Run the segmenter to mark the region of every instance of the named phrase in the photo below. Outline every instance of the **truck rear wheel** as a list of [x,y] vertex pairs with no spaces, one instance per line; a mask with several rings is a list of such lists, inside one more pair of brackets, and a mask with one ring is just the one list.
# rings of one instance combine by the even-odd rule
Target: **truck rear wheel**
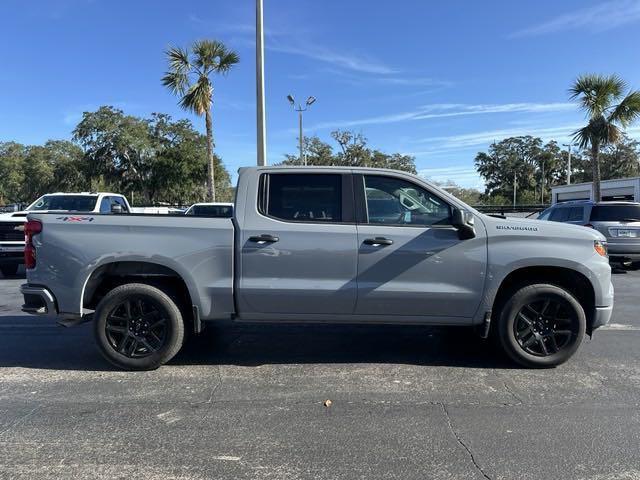
[[181,312],[171,298],[161,290],[149,285],[132,283],[119,286],[112,290],[101,300],[96,309],[94,324],[94,334],[99,347],[105,358],[117,367],[128,370],[147,370],[156,369],[173,358],[182,347],[184,336],[184,325]]
[[573,295],[558,286],[546,284],[535,284],[520,288],[503,305],[498,318],[498,336],[502,347],[511,359],[524,366],[538,368],[554,367],[565,362],[576,352],[582,341],[586,328],[586,318],[583,308]]

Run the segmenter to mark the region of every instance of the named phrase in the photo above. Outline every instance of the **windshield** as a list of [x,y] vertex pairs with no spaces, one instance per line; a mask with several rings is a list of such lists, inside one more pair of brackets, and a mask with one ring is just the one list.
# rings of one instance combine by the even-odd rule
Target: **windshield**
[[97,195],[43,195],[25,210],[30,211],[61,210],[66,211],[93,211],[97,200]]
[[597,205],[593,207],[591,214],[591,221],[609,221],[613,222],[626,221],[640,221],[640,205]]

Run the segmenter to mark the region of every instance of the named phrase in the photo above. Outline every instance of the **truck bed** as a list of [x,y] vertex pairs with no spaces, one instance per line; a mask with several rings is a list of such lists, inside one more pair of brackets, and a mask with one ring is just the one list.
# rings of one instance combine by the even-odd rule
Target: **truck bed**
[[43,213],[33,213],[30,218],[41,222],[43,226],[42,232],[34,238],[37,254],[37,267],[30,271],[30,284],[48,286],[57,300],[57,311],[74,317],[83,312],[83,299],[90,288],[90,277],[102,269],[125,263],[135,267],[136,262],[150,263],[174,272],[184,280],[194,304],[199,310],[202,319],[227,318],[234,312],[233,291],[233,265],[234,225],[230,218],[189,217],[181,215],[127,214],[119,215]]

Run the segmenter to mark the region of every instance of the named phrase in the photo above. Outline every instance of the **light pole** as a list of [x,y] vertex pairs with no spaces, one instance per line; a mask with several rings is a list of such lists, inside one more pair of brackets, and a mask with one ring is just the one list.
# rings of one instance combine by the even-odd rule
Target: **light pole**
[[567,174],[567,185],[571,185],[571,161],[572,149],[571,151],[573,144],[572,143],[568,144],[564,144],[562,145],[568,148],[568,155]]
[[294,97],[292,95],[288,95],[287,98],[294,110],[298,112],[299,116],[299,155],[300,163],[306,166],[307,165],[306,158],[304,154],[304,147],[303,124],[303,114],[316,100],[316,98],[312,96],[309,96],[306,101],[304,107],[300,104],[296,105]]
[[256,89],[257,111],[257,166],[267,166],[266,149],[266,130],[265,113],[264,82],[264,40],[263,17],[263,0],[256,0]]

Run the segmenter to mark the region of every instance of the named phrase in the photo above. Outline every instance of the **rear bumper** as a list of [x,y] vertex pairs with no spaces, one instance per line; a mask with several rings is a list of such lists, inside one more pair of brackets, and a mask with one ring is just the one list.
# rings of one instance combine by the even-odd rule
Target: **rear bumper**
[[617,242],[614,240],[608,240],[607,245],[608,250],[610,258],[626,258],[632,260],[640,260],[640,241],[626,242]]
[[19,288],[24,298],[24,303],[22,307],[22,311],[30,314],[39,315],[58,315],[58,310],[55,298],[51,292],[46,287],[36,286],[24,284]]

